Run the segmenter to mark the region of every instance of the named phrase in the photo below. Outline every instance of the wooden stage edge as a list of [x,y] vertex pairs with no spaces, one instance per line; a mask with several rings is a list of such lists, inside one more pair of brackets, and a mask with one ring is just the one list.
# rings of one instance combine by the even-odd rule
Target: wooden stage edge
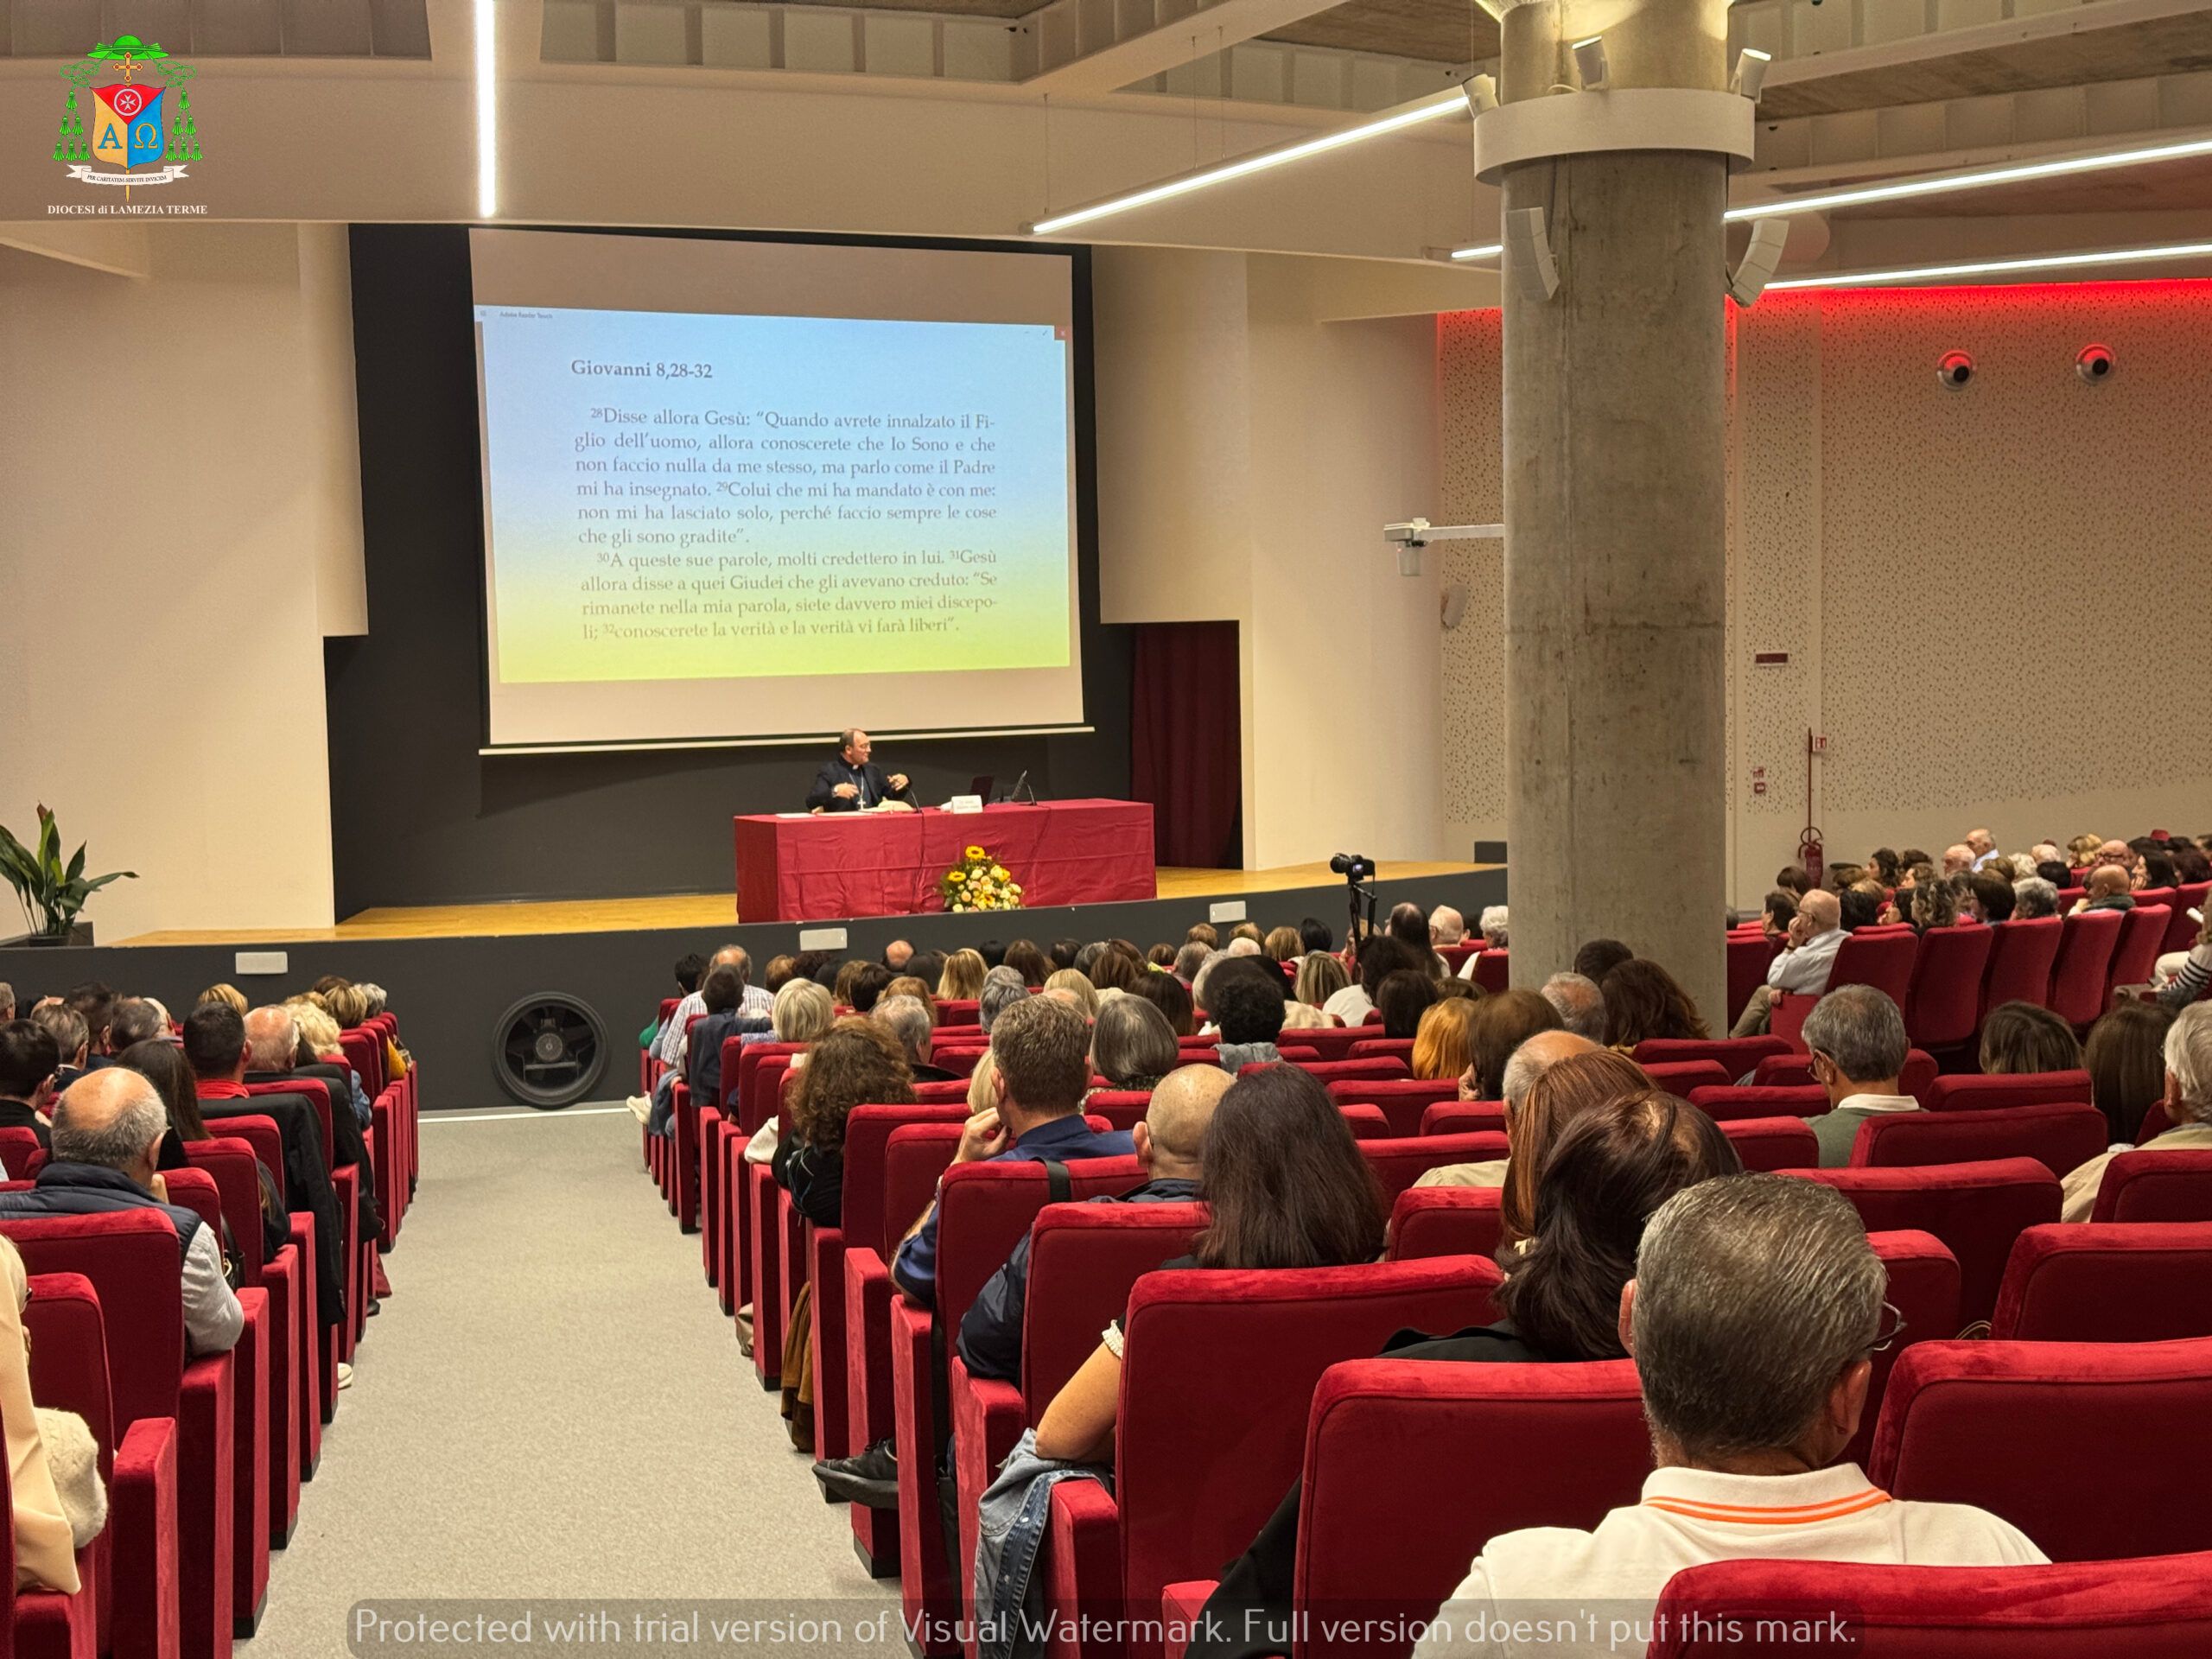
[[[245,945],[329,940],[413,939],[521,936],[723,927],[740,922],[731,893],[369,909],[330,927],[221,931],[169,930],[145,933],[115,942],[120,946]],[[1338,886],[1342,880],[1323,862],[1255,871],[1162,868],[1156,875],[1159,899],[1201,900]],[[1384,881],[1463,874],[1504,868],[1500,865],[1448,862],[1393,863],[1385,861],[1381,870]],[[1300,918],[1260,915],[1252,918],[1264,928]]]

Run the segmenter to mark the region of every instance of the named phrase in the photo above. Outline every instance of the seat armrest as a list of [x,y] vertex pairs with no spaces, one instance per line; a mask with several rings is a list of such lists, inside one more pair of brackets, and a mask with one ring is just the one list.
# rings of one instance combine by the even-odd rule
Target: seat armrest
[[1087,1480],[1066,1480],[1052,1488],[1043,1566],[1046,1577],[1046,1608],[1052,1627],[1046,1643],[1047,1659],[1122,1659],[1122,1645],[1112,1633],[1119,1630],[1122,1598],[1120,1526],[1117,1500],[1099,1484]]
[[1193,1630],[1198,1627],[1204,1605],[1217,1586],[1218,1580],[1192,1580],[1167,1584],[1162,1591],[1161,1615],[1164,1630],[1163,1647],[1164,1659],[1181,1659]]
[[179,1650],[178,1428],[172,1418],[144,1418],[131,1425],[115,1454],[109,1504],[113,1584],[111,1635],[115,1659],[176,1659]]
[[195,1653],[221,1653],[227,1646],[232,1613],[232,1536],[236,1366],[232,1354],[226,1352],[189,1361],[181,1374],[179,1390],[179,1464],[180,1614],[183,1647]]
[[979,1533],[980,1503],[995,1474],[1028,1425],[1020,1388],[998,1379],[975,1377],[956,1353],[949,1362],[950,1406],[954,1437],[963,1605],[974,1607],[974,1560]]
[[845,1286],[847,1399],[844,1454],[852,1455],[893,1433],[890,1310],[896,1292],[887,1265],[874,1249],[847,1248],[842,1261]]

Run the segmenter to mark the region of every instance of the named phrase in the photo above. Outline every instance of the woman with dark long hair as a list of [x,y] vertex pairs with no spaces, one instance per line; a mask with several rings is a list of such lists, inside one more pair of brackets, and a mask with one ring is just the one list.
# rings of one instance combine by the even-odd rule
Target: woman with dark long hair
[[[1318,1081],[1295,1067],[1275,1064],[1236,1080],[1222,1095],[1203,1141],[1201,1187],[1211,1215],[1191,1254],[1165,1266],[1246,1270],[1341,1266],[1372,1261],[1382,1249],[1384,1230],[1380,1185],[1352,1137],[1346,1118]],[[1047,1407],[1036,1432],[1036,1454],[1052,1459],[1094,1462],[1110,1460],[1122,1364],[1122,1333],[1117,1319],[1084,1364]]]
[[1620,963],[1606,975],[1601,985],[1607,1013],[1607,1045],[1629,1053],[1642,1041],[1657,1039],[1706,1039],[1709,1031],[1686,991],[1662,966],[1642,957]]

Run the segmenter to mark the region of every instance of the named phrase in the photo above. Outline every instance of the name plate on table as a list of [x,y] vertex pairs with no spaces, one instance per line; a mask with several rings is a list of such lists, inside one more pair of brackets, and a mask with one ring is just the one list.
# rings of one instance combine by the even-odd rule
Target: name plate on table
[[979,794],[954,795],[948,800],[947,810],[955,814],[980,813],[983,809],[983,799]]

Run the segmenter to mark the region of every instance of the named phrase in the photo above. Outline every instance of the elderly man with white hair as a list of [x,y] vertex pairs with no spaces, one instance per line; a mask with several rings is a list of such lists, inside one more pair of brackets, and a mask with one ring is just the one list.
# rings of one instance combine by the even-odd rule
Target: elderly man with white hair
[[221,1243],[193,1210],[168,1204],[166,1187],[157,1168],[160,1144],[169,1127],[167,1109],[150,1082],[135,1071],[118,1065],[91,1073],[70,1087],[55,1104],[51,1128],[52,1154],[29,1192],[0,1193],[0,1217],[84,1215],[149,1209],[165,1216],[176,1231],[181,1257],[181,1287],[188,1349],[194,1357],[226,1351],[238,1343],[245,1316],[225,1275]]
[[1465,939],[1466,930],[1463,913],[1452,907],[1440,906],[1431,912],[1428,920],[1431,947],[1440,947],[1459,944]]
[[908,1062],[912,1079],[915,1083],[957,1081],[957,1074],[931,1064],[933,1033],[929,1010],[918,997],[902,995],[882,998],[872,1012],[874,1020],[899,1044]]
[[1841,926],[1840,902],[1834,893],[1816,888],[1804,896],[1788,931],[1788,945],[1770,964],[1764,984],[1756,989],[1730,1034],[1734,1038],[1762,1034],[1769,1029],[1772,997],[1781,993],[1820,996],[1825,993],[1841,943],[1848,936]]
[[[1509,912],[1506,905],[1494,905],[1484,907],[1479,914],[1478,930],[1486,950],[1504,950],[1509,948]],[[1459,967],[1458,977],[1471,981],[1475,977],[1476,964],[1480,952],[1470,954]]]
[[2111,1160],[2133,1150],[2182,1150],[2212,1148],[2212,1003],[2196,1003],[2183,1008],[2166,1032],[2163,1054],[2165,1072],[2164,1108],[2173,1126],[2137,1148],[2116,1148],[2076,1166],[2063,1181],[2063,1222],[2088,1221]]
[[1977,828],[1968,832],[1964,843],[1971,856],[1970,869],[1978,871],[1999,855],[1992,832],[1986,828]]

